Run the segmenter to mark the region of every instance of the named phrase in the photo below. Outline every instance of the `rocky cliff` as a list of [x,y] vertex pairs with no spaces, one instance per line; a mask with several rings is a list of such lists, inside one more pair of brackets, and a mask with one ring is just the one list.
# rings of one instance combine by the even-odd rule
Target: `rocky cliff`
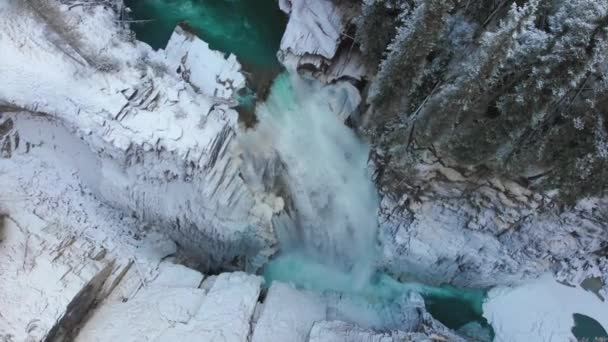
[[[421,1],[379,0],[375,1],[336,1],[332,3],[342,20],[333,22],[330,29],[314,36],[323,43],[300,54],[299,72],[329,74],[338,65],[344,70],[364,70],[355,77],[344,76],[360,89],[365,102],[349,120],[373,145],[371,164],[375,171],[374,178],[382,197],[380,219],[384,266],[391,272],[408,277],[414,275],[430,282],[482,287],[515,282],[549,271],[576,285],[589,276],[606,277],[606,248],[608,241],[605,171],[606,165],[605,85],[607,4],[603,1],[463,1],[437,0]],[[303,22],[293,8],[312,8],[303,1],[290,1],[293,22]],[[302,47],[283,47],[288,57]]]
[[[132,39],[129,31],[117,18],[118,10],[98,3],[57,6],[55,1],[8,1],[1,4],[2,17],[10,19],[2,21],[0,72],[7,82],[0,92],[0,104],[5,112],[29,112],[65,126],[71,135],[77,136],[90,151],[86,154],[75,155],[71,162],[92,192],[116,207],[134,212],[141,220],[164,226],[173,238],[209,267],[223,267],[231,265],[259,267],[271,252],[274,239],[270,220],[277,206],[272,199],[249,188],[239,170],[240,159],[234,148],[237,144],[238,114],[234,109],[233,93],[244,86],[245,79],[233,54],[226,59],[222,53],[210,50],[208,45],[181,27],[176,30],[166,50],[154,51],[147,45]],[[2,149],[4,158],[30,152],[25,139],[19,139],[19,115],[2,117]],[[53,10],[40,15],[35,9],[44,4]]]

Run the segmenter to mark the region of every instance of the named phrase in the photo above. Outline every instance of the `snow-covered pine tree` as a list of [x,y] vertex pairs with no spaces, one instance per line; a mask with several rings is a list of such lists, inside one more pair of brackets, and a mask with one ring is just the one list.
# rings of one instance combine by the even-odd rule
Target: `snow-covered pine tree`
[[[454,5],[454,0],[422,0],[416,2],[415,7],[411,13],[404,12],[400,19],[402,23],[397,29],[395,37],[389,45],[387,56],[379,66],[378,73],[370,91],[370,97],[382,115],[403,115],[402,110],[409,107],[408,96],[412,91],[415,85],[420,83],[425,66],[438,41],[446,23],[447,15]],[[395,102],[385,100],[399,98],[401,101]],[[388,103],[394,106],[383,106]]]
[[[402,170],[420,149],[432,148],[440,158],[454,165],[485,168],[512,178],[521,178],[543,188],[564,188],[562,193],[572,200],[588,193],[606,192],[608,177],[586,177],[586,185],[576,186],[586,174],[601,174],[606,148],[608,113],[606,28],[608,24],[608,0],[496,0],[462,1],[421,0],[400,2],[378,1],[364,1],[357,40],[365,52],[385,45],[387,35],[394,35],[382,61],[378,63],[376,76],[368,93],[369,117],[367,130],[381,149],[399,151],[401,161],[393,167]],[[377,24],[381,15],[390,16],[384,21],[400,22],[398,29],[393,31]],[[369,62],[376,58],[368,52]],[[377,41],[372,37],[386,37]],[[406,169],[396,174],[407,174]]]

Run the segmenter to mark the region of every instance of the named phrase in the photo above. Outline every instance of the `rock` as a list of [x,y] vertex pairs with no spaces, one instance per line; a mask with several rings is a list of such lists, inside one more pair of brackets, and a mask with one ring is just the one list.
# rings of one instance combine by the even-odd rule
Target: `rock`
[[199,310],[205,297],[205,290],[198,288],[204,276],[198,272],[183,266],[167,262],[161,262],[158,266],[155,276],[148,280],[141,274],[137,267],[129,267],[126,274],[118,279],[118,283],[107,297],[97,306],[80,331],[75,341],[112,341],[116,340],[127,341],[144,341],[153,340],[165,332],[176,328],[176,326],[187,324]]
[[[424,282],[440,284],[446,281],[458,286],[471,287],[486,287],[504,284],[516,283],[555,268],[565,278],[579,274],[579,267],[572,264],[555,264],[555,260],[584,260],[589,266],[583,274],[593,274],[599,267],[602,258],[593,257],[593,251],[601,250],[602,232],[598,218],[604,215],[600,199],[585,199],[583,204],[565,211],[548,204],[553,201],[543,194],[535,193],[511,181],[492,174],[485,175],[471,174],[442,165],[439,161],[422,156],[418,159],[409,160],[410,166],[401,165],[405,161],[393,158],[387,167],[379,158],[377,168],[385,169],[382,178],[376,180],[380,187],[381,200],[380,227],[384,263],[392,273],[414,275]],[[411,171],[406,175],[395,178],[395,170],[405,168]],[[404,197],[411,198],[406,206],[398,200]],[[530,198],[537,198],[545,203],[538,203]]]
[[262,278],[242,273],[219,274],[212,287],[206,295],[198,311],[186,325],[180,326],[176,329],[166,330],[156,338],[161,341],[214,341],[237,342],[246,342],[250,333],[252,319],[259,295]]
[[92,246],[73,237],[58,240],[55,236],[45,233],[45,223],[32,215],[7,216],[0,230],[0,304],[0,339],[10,341],[24,341],[61,340],[69,337],[73,330],[87,312],[95,299],[103,283],[110,274],[110,263],[106,260],[94,260],[88,255]]
[[[86,59],[101,58],[111,60],[119,71],[96,69],[92,63],[84,64],[57,50],[57,45],[49,40],[44,23],[34,12],[29,12],[11,1],[0,6],[1,16],[20,19],[0,22],[1,31],[12,33],[0,36],[0,72],[5,80],[5,86],[0,89],[0,102],[18,110],[27,111],[52,119],[68,128],[68,133],[81,139],[90,152],[85,163],[78,155],[73,162],[88,187],[99,197],[117,208],[135,213],[140,220],[163,225],[170,236],[205,265],[217,267],[228,266],[236,260],[241,266],[256,269],[274,252],[275,239],[271,223],[267,216],[252,215],[252,208],[270,197],[255,193],[239,175],[240,159],[234,152],[238,136],[237,112],[230,107],[232,93],[245,83],[235,56],[224,59],[222,54],[210,50],[204,42],[180,28],[176,30],[166,51],[154,51],[144,43],[127,41],[111,7],[89,6],[62,7],[58,14],[63,20],[78,22],[74,29],[83,37],[79,50]],[[28,121],[41,127],[47,127],[43,121]]]
[[122,341],[129,342],[158,340],[158,336],[181,325],[187,324],[200,308],[205,296],[204,291],[196,288],[175,288],[151,287],[140,290],[135,297],[127,301],[112,301],[101,305],[83,327],[75,341],[90,342]]
[[280,341],[305,342],[308,340],[308,335],[312,327],[314,322],[326,319],[326,305],[319,296],[312,293],[297,290],[286,284],[274,281],[269,290],[264,302],[260,317],[257,322],[252,337],[252,342]]
[[356,14],[355,9],[347,2],[336,2],[328,0],[315,1],[311,0],[292,0],[279,3],[281,9],[289,14],[289,20],[282,39],[278,56],[280,61],[286,66],[288,70],[297,71],[301,74],[307,74],[326,83],[330,83],[340,79],[362,80],[367,72],[357,49],[353,49],[353,42],[343,48],[341,45],[345,39],[345,28]]
[[[282,50],[298,56],[303,56],[306,54],[318,55],[330,59],[335,55],[343,28],[342,24],[343,16],[339,9],[332,1],[324,0],[320,1],[302,0],[291,0],[289,8],[290,19],[285,30],[282,40],[280,48]],[[284,4],[283,8],[287,8]]]
[[205,95],[232,101],[236,91],[245,87],[246,80],[241,71],[241,66],[233,53],[226,58],[222,52],[211,50],[207,43],[198,38],[194,33],[190,32],[183,26],[178,26],[173,33],[165,50],[168,67],[171,71],[175,70],[183,79]]
[[448,341],[463,341],[465,340],[452,336],[443,336],[439,334],[430,334],[414,332],[392,331],[383,333],[370,330],[362,329],[352,324],[339,321],[322,321],[314,324],[310,334],[309,342],[394,342],[400,341],[423,342]]

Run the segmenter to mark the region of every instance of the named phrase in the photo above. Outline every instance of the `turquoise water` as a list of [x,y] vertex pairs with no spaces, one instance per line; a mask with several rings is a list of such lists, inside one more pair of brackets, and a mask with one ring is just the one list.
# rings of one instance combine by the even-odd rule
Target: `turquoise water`
[[337,95],[318,82],[304,80],[297,76],[284,73],[277,78],[270,89],[270,93],[266,101],[258,106],[256,113],[260,121],[260,141],[266,141],[270,135],[273,139],[272,144],[287,167],[286,174],[289,200],[296,212],[290,216],[294,221],[282,235],[281,247],[287,251],[296,249],[312,256],[318,256],[328,265],[342,271],[348,271],[354,276],[350,279],[364,286],[373,272],[376,254],[378,196],[367,170],[369,147],[331,111],[328,102]]
[[286,15],[279,10],[276,0],[126,0],[127,6],[132,9],[132,18],[138,20],[150,20],[150,22],[143,22],[131,24],[139,40],[146,42],[156,49],[165,47],[174,29],[179,22],[186,22],[213,49],[234,53],[242,63],[256,68],[265,67],[276,67],[278,63],[276,56],[286,24]]
[[274,145],[288,167],[288,175],[293,201],[298,210],[297,221],[288,232],[282,232],[281,246],[284,254],[270,262],[263,272],[268,285],[277,280],[295,285],[300,288],[317,291],[332,291],[373,303],[385,303],[387,308],[411,291],[421,294],[428,310],[433,316],[452,329],[457,329],[470,322],[476,322],[490,330],[488,323],[482,315],[482,305],[487,293],[482,290],[427,286],[421,283],[397,281],[386,274],[375,272],[376,259],[378,252],[376,244],[378,198],[366,170],[367,166],[368,147],[332,113],[328,111],[326,97],[332,94],[316,84],[283,74],[276,79],[265,103],[258,105],[257,112],[260,119],[262,135],[275,137]]
[[588,316],[579,313],[575,313],[573,317],[575,324],[573,328],[572,327],[572,332],[579,341],[587,341],[591,342],[598,341],[608,341],[608,334],[605,329],[601,324],[594,319]]
[[[261,141],[270,139],[287,166],[291,198],[296,214],[294,224],[279,232],[282,250],[299,253],[289,253],[272,261],[266,266],[264,275],[268,285],[277,279],[306,289],[346,294],[388,308],[411,290],[421,294],[430,313],[449,327],[456,329],[469,322],[478,322],[486,328],[488,323],[481,316],[485,292],[480,290],[465,290],[448,287],[434,287],[416,283],[400,283],[387,275],[374,272],[376,252],[376,212],[378,205],[375,190],[366,169],[369,148],[327,109],[327,97],[334,95],[324,92],[320,85],[281,75],[274,81],[279,66],[276,55],[287,18],[278,10],[276,0],[126,0],[134,19],[153,21],[132,24],[138,38],[156,48],[164,48],[177,23],[184,22],[214,49],[235,54],[248,70],[255,71],[251,80],[253,90],[245,89],[239,97],[241,108],[250,113],[250,122],[261,120],[257,130],[261,135]],[[271,89],[265,103],[256,103],[260,92]],[[253,142],[249,147],[253,149],[257,148]]]
[[400,282],[383,273],[376,273],[364,287],[355,286],[356,282],[352,273],[340,271],[300,253],[290,253],[279,257],[272,261],[265,267],[264,276],[267,287],[274,281],[280,281],[293,284],[298,288],[317,291],[331,291],[361,297],[373,302],[381,301],[388,305],[408,292],[413,291],[421,294],[424,299],[427,310],[437,319],[448,327],[456,330],[470,322],[476,322],[491,331],[491,327],[482,315],[482,306],[486,296],[486,291],[479,289],[460,289],[449,286],[436,287],[414,282]]

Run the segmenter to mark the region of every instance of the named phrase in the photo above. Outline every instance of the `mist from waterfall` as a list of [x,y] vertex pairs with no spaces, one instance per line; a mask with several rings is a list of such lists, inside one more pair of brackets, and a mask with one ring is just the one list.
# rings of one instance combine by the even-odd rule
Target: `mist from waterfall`
[[[284,198],[286,211],[290,218],[287,223],[274,225],[280,242],[280,254],[266,265],[264,275],[268,286],[275,280],[293,284],[304,289],[345,295],[352,300],[362,299],[364,303],[375,303],[380,311],[388,310],[389,315],[400,316],[400,309],[392,306],[413,291],[422,295],[429,311],[440,316],[448,326],[456,328],[481,318],[484,291],[430,286],[413,282],[400,282],[377,270],[377,223],[378,196],[368,171],[369,148],[353,131],[344,124],[331,108],[333,91],[316,81],[304,80],[296,74],[284,73],[276,79],[265,102],[257,104],[256,113],[260,122],[245,142],[249,149],[258,149],[270,153],[277,153],[285,169],[282,175],[289,198]],[[356,308],[351,317],[358,317]]]
[[273,145],[286,167],[287,186],[289,195],[291,224],[287,225],[285,231],[278,232],[283,254],[296,253],[326,265],[339,271],[353,274],[354,286],[363,287],[369,280],[375,266],[378,200],[376,191],[367,170],[369,148],[332,111],[330,97],[334,95],[318,82],[303,79],[296,75],[282,74],[275,81],[265,102],[258,105],[256,113],[260,121],[258,132],[273,140]]

